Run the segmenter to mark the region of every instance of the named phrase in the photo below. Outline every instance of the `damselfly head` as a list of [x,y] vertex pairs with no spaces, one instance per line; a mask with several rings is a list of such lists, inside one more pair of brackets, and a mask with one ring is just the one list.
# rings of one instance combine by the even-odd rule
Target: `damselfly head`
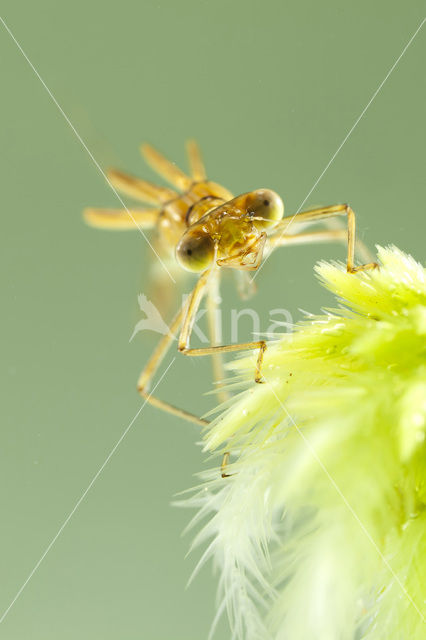
[[202,272],[211,266],[216,258],[218,266],[240,269],[257,268],[262,255],[266,235],[265,230],[276,225],[283,218],[284,208],[282,200],[274,191],[267,189],[259,189],[236,197],[217,206],[217,199],[202,199],[190,213],[191,219],[195,219],[182,236],[176,248],[176,257],[180,265],[187,270],[194,272]]

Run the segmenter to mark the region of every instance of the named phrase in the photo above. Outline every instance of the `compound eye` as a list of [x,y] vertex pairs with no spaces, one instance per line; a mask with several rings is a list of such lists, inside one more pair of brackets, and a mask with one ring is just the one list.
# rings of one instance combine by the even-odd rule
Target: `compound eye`
[[260,189],[247,194],[246,205],[247,212],[255,218],[261,218],[261,220],[253,220],[255,226],[261,229],[268,227],[274,226],[278,221],[282,219],[284,212],[284,205],[279,195],[272,190],[264,189]]
[[176,251],[176,257],[180,265],[187,270],[193,272],[201,272],[207,269],[213,262],[215,254],[215,247],[214,242],[210,235],[202,231],[197,231],[193,230],[184,234],[177,246]]

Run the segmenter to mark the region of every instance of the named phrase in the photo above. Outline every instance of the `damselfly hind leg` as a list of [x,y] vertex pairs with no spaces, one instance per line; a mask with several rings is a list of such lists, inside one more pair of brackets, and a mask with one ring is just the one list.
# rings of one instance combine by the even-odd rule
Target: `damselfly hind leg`
[[175,317],[170,326],[169,333],[163,336],[141,374],[138,381],[137,387],[140,394],[152,405],[169,413],[199,425],[204,426],[209,425],[209,422],[185,410],[176,407],[152,395],[149,391],[149,386],[151,381],[163,359],[169,349],[180,326],[186,309],[186,304],[184,304]]

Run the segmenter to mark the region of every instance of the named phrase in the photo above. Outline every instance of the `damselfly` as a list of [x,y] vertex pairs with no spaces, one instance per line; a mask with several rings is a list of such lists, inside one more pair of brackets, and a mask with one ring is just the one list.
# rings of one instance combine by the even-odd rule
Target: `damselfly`
[[[156,246],[163,256],[173,256],[180,268],[198,274],[197,283],[173,319],[168,333],[163,336],[138,379],[138,391],[152,405],[198,424],[207,425],[207,421],[156,397],[149,392],[150,383],[175,336],[179,332],[178,351],[187,356],[212,356],[214,375],[220,400],[226,399],[226,392],[222,387],[223,373],[222,353],[254,349],[257,353],[254,381],[262,384],[262,365],[267,343],[263,340],[221,345],[217,344],[216,311],[220,273],[225,269],[233,269],[242,272],[255,271],[273,250],[289,245],[335,240],[344,240],[347,244],[347,271],[351,273],[376,268],[378,264],[370,262],[355,267],[355,215],[349,204],[339,204],[311,209],[289,216],[284,216],[284,205],[279,195],[270,189],[257,189],[236,197],[224,187],[207,179],[205,170],[198,146],[193,140],[187,143],[191,175],[186,174],[147,143],[140,148],[148,164],[174,188],[159,186],[115,170],[108,171],[108,178],[113,187],[128,196],[150,206],[145,208],[113,209],[86,209],[84,218],[92,226],[105,229],[155,229],[157,236]],[[203,348],[191,348],[190,341],[195,317],[204,296],[207,296],[207,310],[211,344]],[[326,221],[337,216],[346,216],[346,229],[327,228],[306,231],[307,226]]]

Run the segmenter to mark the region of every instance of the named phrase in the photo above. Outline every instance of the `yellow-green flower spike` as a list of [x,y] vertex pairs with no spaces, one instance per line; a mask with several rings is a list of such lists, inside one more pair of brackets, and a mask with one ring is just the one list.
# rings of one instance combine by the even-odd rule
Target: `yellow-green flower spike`
[[198,508],[196,519],[208,518],[193,545],[210,540],[203,561],[212,555],[220,568],[220,608],[228,611],[235,638],[247,640],[422,640],[426,635],[426,272],[423,266],[396,248],[377,249],[381,269],[349,275],[341,265],[322,263],[316,269],[322,283],[338,297],[340,306],[322,315],[306,317],[293,331],[267,347],[264,363],[265,385],[253,385],[253,356],[238,360],[231,365],[244,388],[230,407],[214,421],[205,437],[206,450],[232,451],[224,480],[216,470],[206,474],[204,485],[187,503]]

